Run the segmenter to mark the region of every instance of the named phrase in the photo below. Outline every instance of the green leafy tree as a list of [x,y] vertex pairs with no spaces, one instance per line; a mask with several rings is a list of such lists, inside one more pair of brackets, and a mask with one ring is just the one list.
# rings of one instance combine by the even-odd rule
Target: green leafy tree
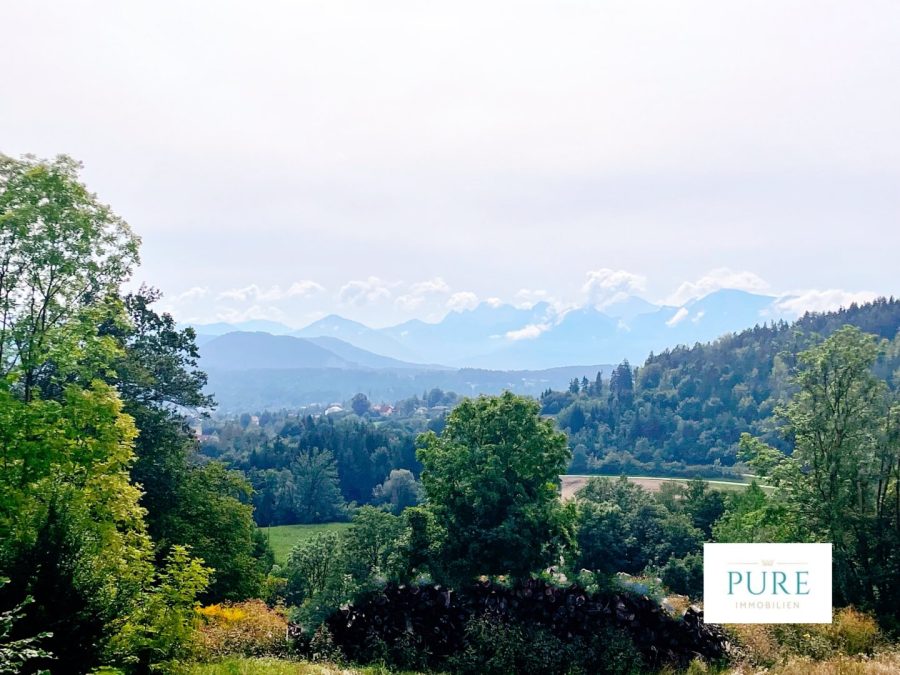
[[213,405],[213,400],[201,391],[207,379],[198,366],[198,355],[193,329],[178,330],[171,315],[158,313],[152,308],[161,295],[153,289],[142,286],[137,292],[126,295],[122,303],[128,316],[128,322],[105,321],[101,326],[101,333],[114,339],[121,347],[108,380],[115,384],[124,400],[124,409],[134,419],[140,433],[135,442],[135,461],[131,470],[132,479],[142,486],[141,504],[147,509],[148,528],[155,545],[157,561],[162,564],[174,546],[189,546],[193,553],[215,569],[213,580],[205,594],[206,601],[241,600],[257,595],[270,555],[265,546],[260,549],[258,532],[252,516],[251,486],[239,472],[226,471],[216,463],[203,464],[197,461],[197,442],[186,426],[184,411],[204,409]]
[[619,479],[593,478],[577,493],[578,523],[577,535],[579,555],[575,566],[607,574],[619,572],[640,573],[649,565],[664,566],[671,557],[681,557],[697,552],[702,547],[703,535],[692,523],[689,517],[681,511],[672,512],[640,486],[620,477]]
[[130,663],[139,658],[140,644],[125,637],[148,628],[142,610],[158,580],[138,487],[130,479],[137,428],[124,406],[114,375],[122,344],[99,328],[104,323],[121,328],[129,321],[117,291],[137,259],[137,240],[126,225],[77,180],[78,165],[64,156],[48,162],[28,157],[18,161],[2,156],[0,160],[0,467],[0,573],[11,579],[0,591],[0,608],[13,607],[32,596],[14,630],[26,636],[49,630],[45,647],[54,654],[53,669],[62,672],[83,672],[102,662]]
[[345,516],[346,506],[340,492],[338,474],[334,459],[330,451],[313,449],[299,454],[292,466],[294,497],[294,509],[301,523],[311,523],[328,522],[341,519]]
[[[32,598],[28,597],[19,606],[7,611],[0,611],[0,675],[16,675],[23,672],[27,662],[39,659],[45,662],[52,658],[51,654],[40,646],[42,641],[50,637],[50,633],[44,632],[34,636],[15,639],[12,638],[13,629],[17,621],[23,617],[24,607],[32,602]],[[9,579],[0,579],[0,588],[7,583]]]
[[418,504],[420,497],[420,487],[411,471],[407,469],[392,469],[387,479],[372,492],[376,502],[386,504],[395,515],[399,514],[405,509]]
[[385,578],[397,576],[394,570],[398,562],[398,552],[404,524],[402,518],[371,506],[363,506],[354,515],[351,526],[345,534],[343,548],[348,568],[359,583],[366,583],[378,576]]
[[834,332],[829,338],[799,355],[797,372],[792,381],[796,393],[779,412],[787,432],[794,442],[794,452],[789,456],[781,456],[761,442],[746,437],[742,443],[752,465],[777,483],[787,506],[799,519],[809,539],[833,543],[835,593],[838,601],[874,608],[884,616],[898,616],[892,590],[900,581],[900,535],[900,444],[897,432],[900,409],[892,401],[886,383],[873,373],[881,348],[877,339],[849,325]]
[[0,154],[0,377],[15,375],[15,388],[26,401],[30,401],[42,377],[47,375],[54,360],[68,361],[82,350],[66,353],[58,339],[73,316],[89,304],[116,290],[138,260],[138,240],[126,223],[103,204],[78,180],[79,164],[65,155],[46,162],[29,156],[19,160]]
[[572,541],[572,514],[559,500],[560,475],[567,467],[570,456],[564,435],[555,431],[551,421],[541,419],[537,402],[508,393],[498,396],[464,400],[449,414],[446,426],[440,436],[430,432],[421,436],[418,457],[424,468],[421,477],[429,508],[443,534],[434,572],[456,583],[465,583],[480,574],[523,576],[558,561],[561,550]]

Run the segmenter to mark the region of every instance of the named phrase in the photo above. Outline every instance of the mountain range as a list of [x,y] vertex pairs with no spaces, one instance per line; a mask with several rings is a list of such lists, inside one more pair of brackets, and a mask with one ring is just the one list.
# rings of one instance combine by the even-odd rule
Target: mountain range
[[[580,364],[615,363],[625,358],[641,362],[648,353],[676,345],[708,341],[723,334],[783,317],[774,297],[725,288],[693,300],[679,307],[654,304],[634,295],[602,308],[588,306],[559,312],[545,301],[526,308],[484,302],[469,310],[449,312],[440,322],[430,323],[417,319],[384,328],[374,328],[337,315],[329,315],[299,330],[271,321],[194,325],[201,345],[215,342],[214,338],[236,332],[263,332],[277,336],[304,338],[349,362],[366,362],[369,367],[405,367],[401,364],[439,364],[452,368],[542,369]],[[284,341],[273,343],[271,354],[253,356],[250,361],[274,365],[280,354],[291,361],[297,358]],[[387,359],[379,366],[372,363],[372,354]],[[333,357],[320,353],[323,367]],[[315,361],[314,350],[306,348],[309,358]],[[342,342],[322,343],[325,338],[337,339]],[[348,346],[370,353],[350,352]]]
[[720,290],[677,307],[656,305],[638,297],[629,297],[602,308],[585,307],[559,312],[546,302],[527,307],[485,302],[470,310],[450,312],[437,324],[416,320],[378,329],[332,314],[298,330],[272,320],[195,325],[203,368],[209,375],[209,391],[214,392],[222,410],[236,410],[273,408],[342,401],[361,391],[374,400],[392,401],[436,387],[467,394],[495,393],[506,389],[535,396],[547,388],[564,389],[573,377],[593,379],[599,369],[608,372],[625,358],[641,364],[648,354],[678,345],[709,341],[722,335],[780,318],[774,297],[733,290]]

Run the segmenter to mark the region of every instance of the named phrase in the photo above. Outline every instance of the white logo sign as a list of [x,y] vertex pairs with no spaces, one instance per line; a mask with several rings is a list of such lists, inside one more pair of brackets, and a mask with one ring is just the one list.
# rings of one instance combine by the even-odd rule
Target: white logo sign
[[704,621],[708,623],[832,623],[832,544],[737,543],[733,544],[704,544]]

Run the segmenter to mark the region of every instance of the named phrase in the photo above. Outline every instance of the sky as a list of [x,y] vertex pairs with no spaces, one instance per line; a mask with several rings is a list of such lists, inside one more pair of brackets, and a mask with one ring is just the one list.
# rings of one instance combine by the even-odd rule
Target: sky
[[900,3],[889,1],[716,0],[669,2],[578,0],[453,2],[304,0],[240,2],[57,2],[0,0],[0,153],[68,154],[84,162],[83,178],[142,238],[142,263],[133,283],[147,282],[166,293],[163,307],[185,322],[269,318],[299,327],[332,312],[377,326],[414,318],[430,320],[483,301],[523,304],[545,299],[561,307],[607,304],[629,293],[676,306],[716,288],[735,287],[778,296],[789,310],[825,309],[878,295],[900,295],[897,255],[900,237]]

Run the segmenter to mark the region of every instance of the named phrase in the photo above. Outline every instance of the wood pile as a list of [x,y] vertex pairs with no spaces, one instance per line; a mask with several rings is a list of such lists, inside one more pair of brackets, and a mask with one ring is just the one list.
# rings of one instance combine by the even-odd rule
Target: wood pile
[[485,581],[458,593],[435,585],[407,586],[390,584],[379,591],[364,596],[355,604],[343,607],[329,617],[327,624],[335,642],[350,659],[364,660],[372,643],[379,640],[389,646],[402,642],[420,645],[429,651],[430,660],[437,663],[465,647],[465,624],[470,618],[488,614],[499,620],[542,627],[564,642],[590,637],[610,628],[624,629],[649,666],[656,667],[666,664],[684,665],[698,655],[708,661],[717,661],[726,656],[729,648],[725,634],[718,626],[703,624],[701,612],[692,606],[681,618],[674,618],[650,597],[626,593],[588,593],[577,585],[558,587],[538,578],[509,587]]

